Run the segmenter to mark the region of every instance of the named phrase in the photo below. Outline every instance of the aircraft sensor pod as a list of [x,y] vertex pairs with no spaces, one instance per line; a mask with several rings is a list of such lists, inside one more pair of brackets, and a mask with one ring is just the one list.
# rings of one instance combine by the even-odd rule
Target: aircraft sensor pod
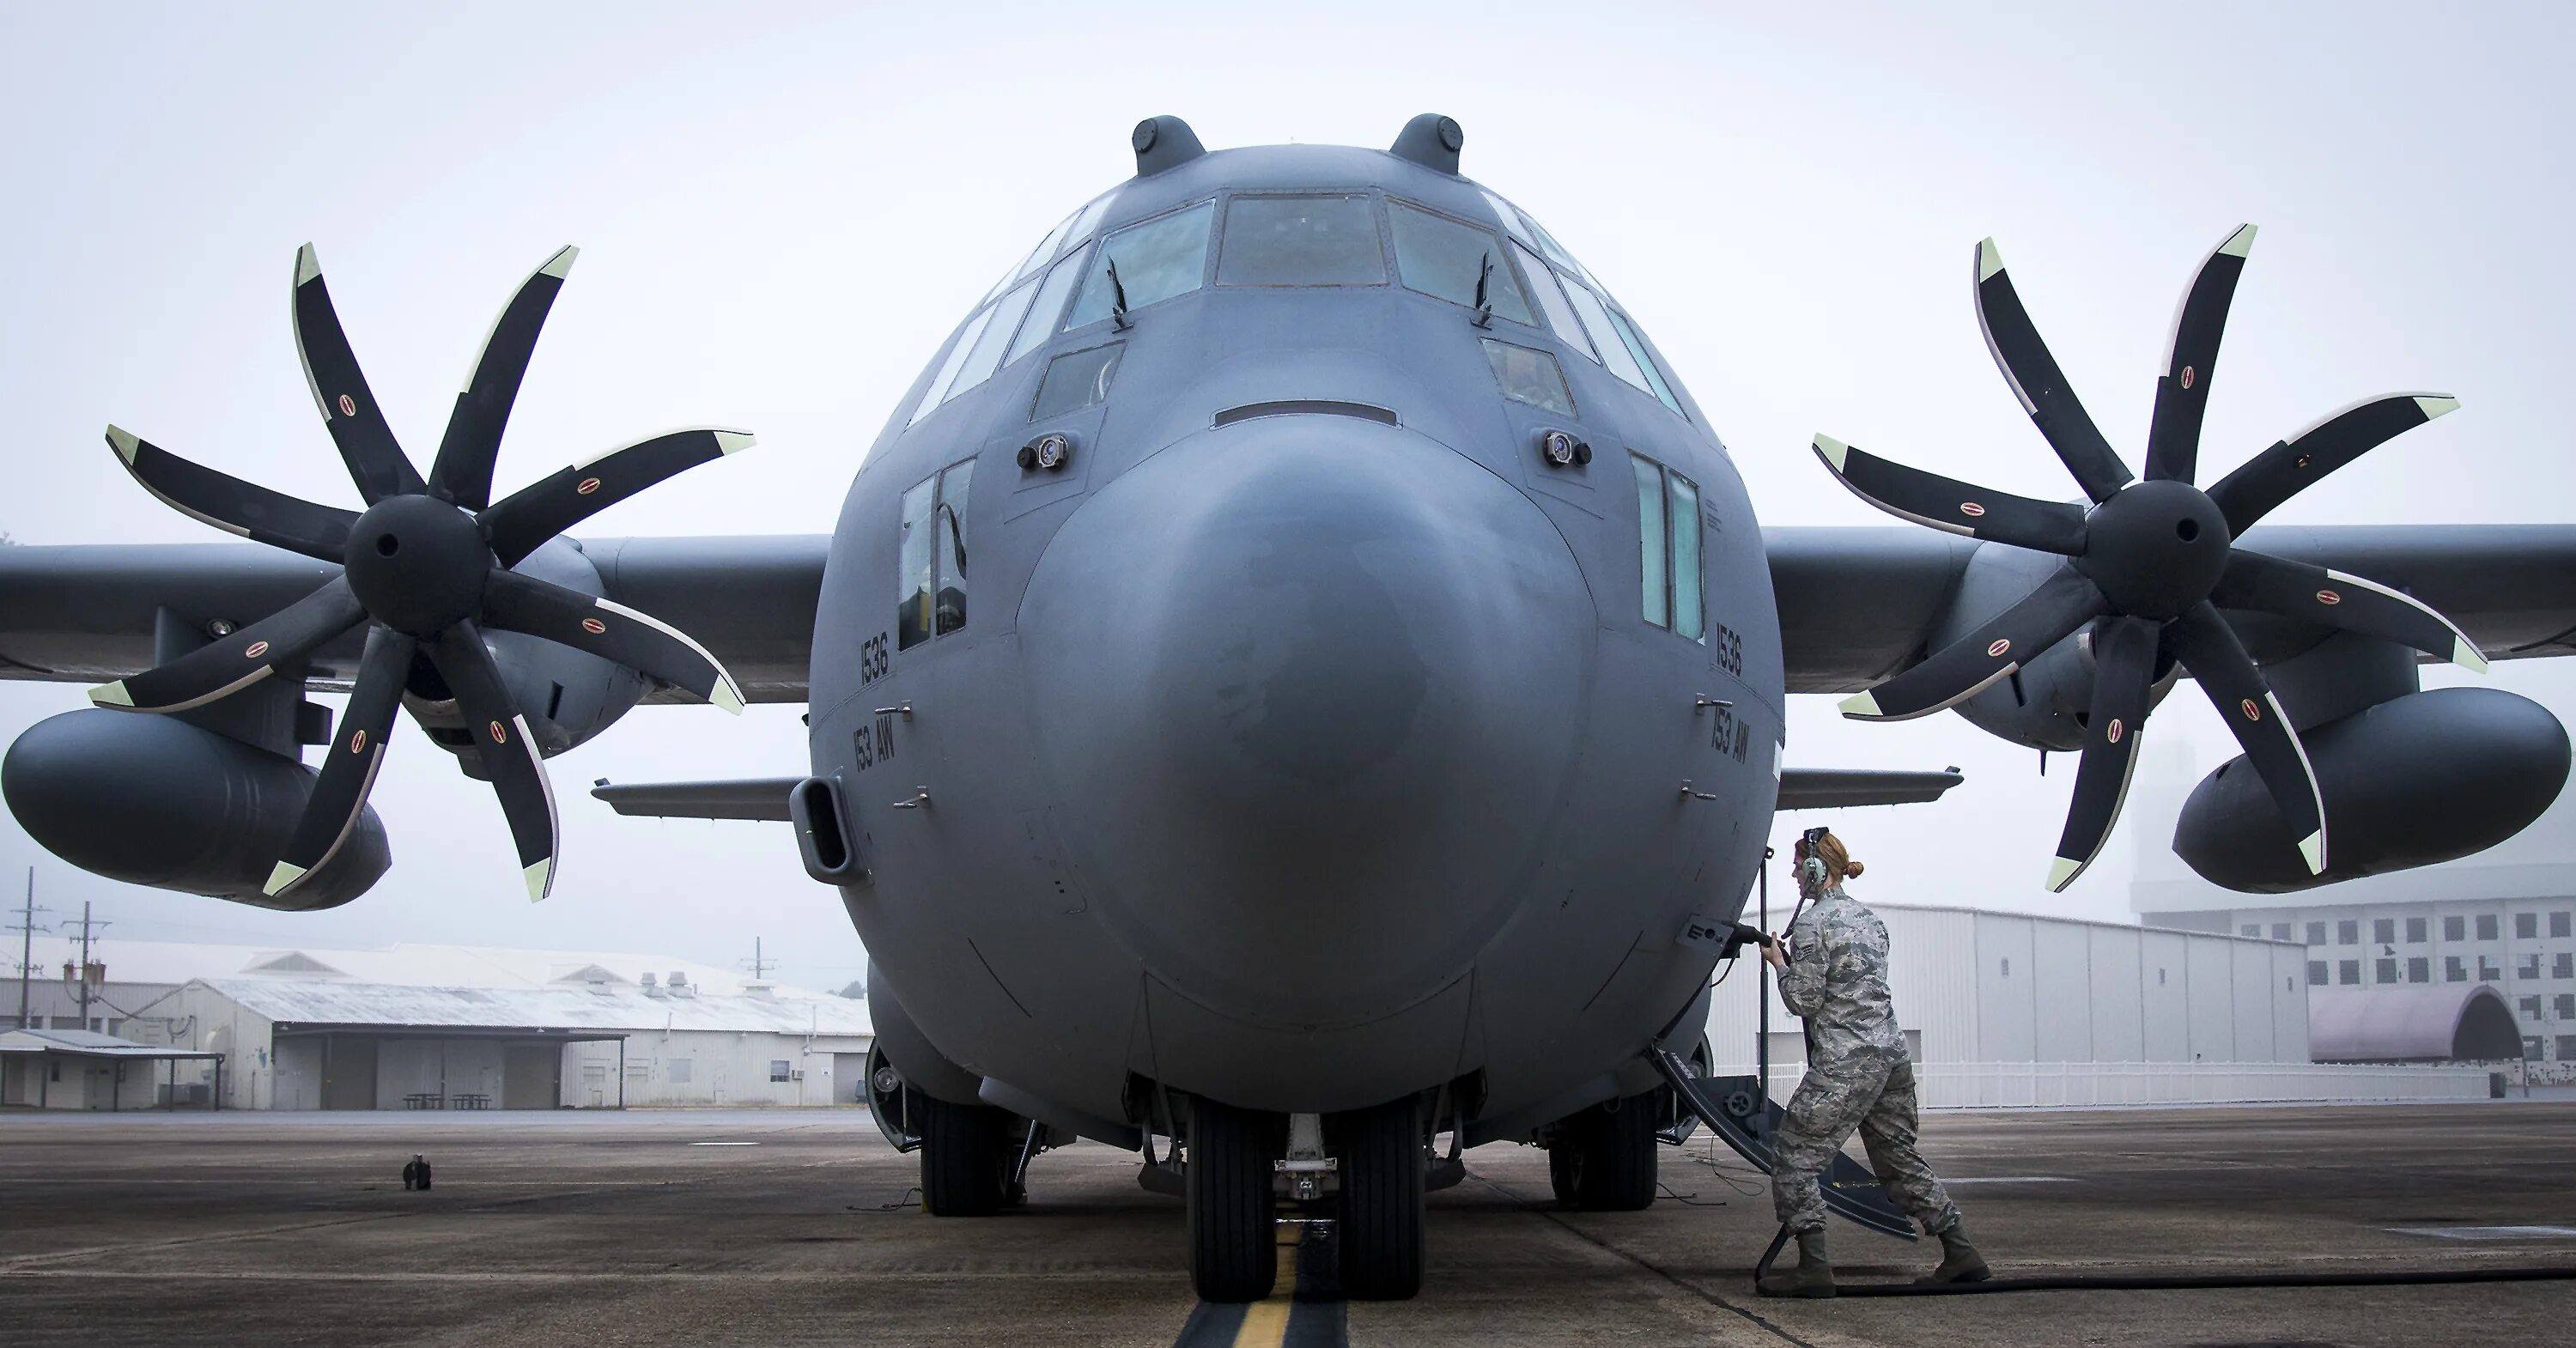
[[1069,460],[1072,444],[1070,437],[1060,431],[1040,436],[1023,445],[1017,452],[1017,462],[1024,472],[1040,470],[1061,471]]
[[1546,430],[1539,436],[1538,447],[1542,458],[1553,467],[1588,464],[1592,458],[1592,451],[1588,443],[1563,430]]

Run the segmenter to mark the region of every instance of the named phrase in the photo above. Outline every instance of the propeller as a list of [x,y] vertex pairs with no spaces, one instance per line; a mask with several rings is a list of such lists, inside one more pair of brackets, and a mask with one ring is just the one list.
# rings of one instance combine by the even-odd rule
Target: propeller
[[299,678],[303,662],[325,645],[361,627],[367,631],[352,694],[304,811],[264,889],[279,896],[331,860],[361,816],[416,661],[425,659],[466,723],[508,823],[532,902],[550,892],[559,848],[556,809],[538,748],[481,633],[485,627],[531,634],[600,656],[739,714],[742,692],[711,653],[675,629],[637,611],[509,569],[568,527],[679,472],[752,446],[751,434],[707,427],[670,432],[584,459],[493,504],[489,498],[499,444],[542,324],[578,252],[566,246],[526,278],[497,320],[454,407],[428,479],[406,457],[366,383],[309,244],[296,254],[292,311],[296,342],[315,402],[367,509],[362,513],[304,501],[193,463],[113,425],[105,436],[128,473],[163,503],[217,528],[342,567],[308,597],[169,663],[90,690],[98,706],[165,714],[208,704],[277,673]]
[[2459,406],[2444,394],[2396,394],[2360,401],[2269,447],[2205,492],[2194,486],[2202,421],[2227,313],[2256,231],[2248,224],[2230,233],[2203,261],[2178,307],[2157,388],[2142,481],[2135,477],[2096,427],[2038,334],[1991,239],[1977,245],[1974,299],[1990,352],[2018,400],[2090,500],[2090,506],[2001,494],[1889,461],[1820,434],[1812,447],[1840,482],[1869,504],[1944,532],[2060,556],[2066,560],[2029,595],[1909,669],[1840,704],[1852,719],[1895,720],[1929,715],[1968,699],[2089,624],[2094,658],[2093,693],[2070,811],[2046,883],[2062,892],[2097,856],[2120,812],[2159,672],[2178,663],[2212,699],[2288,823],[2312,875],[2328,865],[2323,801],[2303,746],[2261,671],[2219,609],[2255,610],[2392,642],[2483,672],[2487,664],[2473,642],[2442,614],[2399,592],[2351,575],[2234,546],[2234,538],[2292,495],[2383,442]]

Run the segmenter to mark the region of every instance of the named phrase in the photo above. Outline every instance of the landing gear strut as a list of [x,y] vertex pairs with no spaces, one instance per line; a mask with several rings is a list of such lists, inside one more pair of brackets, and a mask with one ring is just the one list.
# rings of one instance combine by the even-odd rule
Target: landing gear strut
[[1547,1146],[1551,1184],[1558,1201],[1570,1207],[1604,1211],[1634,1211],[1651,1206],[1657,1192],[1657,1114],[1653,1092],[1594,1105],[1565,1120],[1558,1139]]

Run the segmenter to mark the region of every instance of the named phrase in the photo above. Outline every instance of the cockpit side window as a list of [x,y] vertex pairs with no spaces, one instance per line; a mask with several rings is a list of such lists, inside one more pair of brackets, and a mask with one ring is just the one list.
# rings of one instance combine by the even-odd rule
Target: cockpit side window
[[1228,203],[1217,271],[1219,285],[1299,286],[1304,285],[1376,285],[1385,282],[1384,258],[1371,201],[1365,193],[1324,195],[1237,196]]
[[[1597,361],[1628,384],[1654,396],[1676,415],[1688,417],[1631,320],[1615,308],[1606,291],[1536,220],[1488,190],[1482,193],[1513,239],[1514,248],[1559,338]],[[1537,254],[1543,253],[1556,270],[1539,261]]]
[[966,622],[966,516],[974,462],[967,459],[909,488],[901,497],[898,557],[898,650],[909,649],[934,637],[962,629]]
[[1118,291],[1123,289],[1126,307],[1133,311],[1202,287],[1215,204],[1208,201],[1107,235],[1095,255],[1066,323],[1067,330],[1110,318]]
[[1485,338],[1482,343],[1492,369],[1506,397],[1569,416],[1575,415],[1573,400],[1555,358],[1546,352]]
[[1034,422],[1105,402],[1124,346],[1113,344],[1058,355],[1049,363],[1035,398],[1029,420]]
[[910,422],[917,422],[936,408],[945,400],[963,368],[992,320],[995,309],[988,307],[973,318],[960,333],[951,347],[949,354],[911,415]]
[[1699,497],[1695,482],[1646,457],[1631,455],[1639,501],[1642,618],[1648,623],[1694,641],[1705,640]]
[[1004,363],[1013,363],[1028,354],[1055,333],[1057,320],[1063,311],[1068,291],[1081,276],[1086,254],[1076,253],[1056,263],[1040,284],[1026,320]]
[[1534,322],[1500,238],[1490,231],[1391,198],[1389,212],[1400,279],[1408,289],[1474,308],[1481,297],[1496,316],[1526,325]]
[[1584,357],[1598,361],[1597,355],[1552,271],[1535,253],[1515,240],[1511,245],[1511,250],[1529,279],[1530,286],[1560,340]]

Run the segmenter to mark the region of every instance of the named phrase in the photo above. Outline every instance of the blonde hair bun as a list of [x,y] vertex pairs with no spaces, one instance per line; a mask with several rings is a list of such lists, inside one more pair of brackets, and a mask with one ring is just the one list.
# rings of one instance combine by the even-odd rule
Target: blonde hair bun
[[1861,863],[1850,858],[1846,846],[1838,836],[1828,832],[1815,844],[1815,853],[1825,861],[1829,871],[1839,878],[1859,878],[1865,869]]

